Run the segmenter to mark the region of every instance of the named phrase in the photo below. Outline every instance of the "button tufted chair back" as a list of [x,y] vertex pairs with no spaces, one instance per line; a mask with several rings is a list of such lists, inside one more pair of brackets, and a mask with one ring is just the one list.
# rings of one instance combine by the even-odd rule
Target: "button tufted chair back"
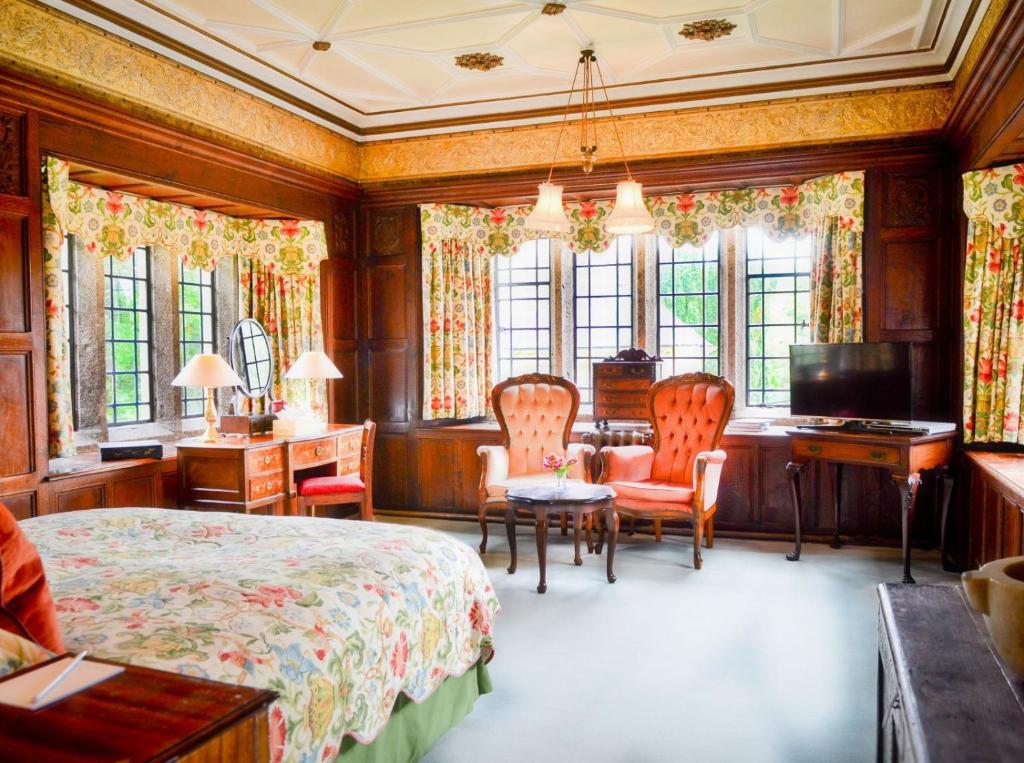
[[694,460],[698,453],[717,449],[733,407],[734,391],[732,385],[723,378],[703,373],[692,373],[666,379],[653,385],[648,392],[647,404],[655,434],[654,444],[655,454],[652,469],[652,479],[692,487]]
[[566,449],[579,406],[579,390],[570,380],[546,374],[528,374],[511,378],[497,384],[492,391],[492,406],[499,423],[509,458],[509,476],[538,473],[542,471],[542,458],[549,452],[564,454]]

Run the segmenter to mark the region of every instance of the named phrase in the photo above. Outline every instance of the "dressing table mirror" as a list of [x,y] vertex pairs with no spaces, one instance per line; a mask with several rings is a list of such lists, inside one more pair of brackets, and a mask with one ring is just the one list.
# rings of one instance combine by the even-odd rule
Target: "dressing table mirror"
[[[243,434],[270,432],[275,415],[270,410],[274,369],[274,359],[270,339],[261,323],[251,318],[243,318],[235,324],[229,337],[229,360],[232,368],[241,379],[241,384],[237,386],[233,405],[234,413],[221,417],[221,431],[226,433]],[[257,401],[262,401],[261,412],[255,412]]]

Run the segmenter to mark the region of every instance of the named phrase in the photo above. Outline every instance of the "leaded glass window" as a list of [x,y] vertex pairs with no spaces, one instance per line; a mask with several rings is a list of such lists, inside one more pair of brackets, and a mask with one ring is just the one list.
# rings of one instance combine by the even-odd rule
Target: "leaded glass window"
[[660,378],[697,371],[719,374],[721,351],[720,338],[720,280],[719,235],[716,231],[703,246],[686,245],[676,248],[664,238],[658,238],[657,262],[658,268],[658,353],[664,361],[658,365]]
[[[213,273],[197,268],[188,269],[180,261],[179,266],[179,333],[180,361],[182,368],[196,354],[215,352],[215,290]],[[182,389],[182,416],[186,418],[203,415],[205,400],[202,388],[186,387]]]
[[111,425],[153,421],[151,398],[152,389],[151,372],[150,252],[148,247],[138,247],[130,258],[122,260],[107,256],[104,261],[104,292],[107,424]]

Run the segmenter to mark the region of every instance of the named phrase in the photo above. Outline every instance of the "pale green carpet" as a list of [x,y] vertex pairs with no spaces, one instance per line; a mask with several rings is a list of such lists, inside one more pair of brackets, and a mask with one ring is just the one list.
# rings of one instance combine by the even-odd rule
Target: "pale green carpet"
[[[441,739],[425,760],[431,763],[585,761],[589,763],[661,761],[872,761],[875,755],[877,583],[901,580],[899,550],[848,546],[836,551],[825,545],[805,544],[802,562],[786,562],[787,543],[716,539],[716,548],[704,552],[704,569],[694,572],[689,538],[668,537],[658,544],[648,536],[622,537],[616,556],[617,584],[606,584],[603,558],[584,554],[584,566],[572,567],[571,535],[563,539],[555,528],[549,539],[547,594],[537,595],[536,549],[531,529],[519,528],[519,571],[507,576],[508,550],[502,526],[493,523],[486,563],[502,606],[494,631],[496,654],[490,666],[495,692],[480,699],[471,715]],[[941,571],[937,554],[916,552],[913,570],[918,583],[957,582],[958,576]],[[450,533],[475,548],[480,540],[475,523],[419,521]]]

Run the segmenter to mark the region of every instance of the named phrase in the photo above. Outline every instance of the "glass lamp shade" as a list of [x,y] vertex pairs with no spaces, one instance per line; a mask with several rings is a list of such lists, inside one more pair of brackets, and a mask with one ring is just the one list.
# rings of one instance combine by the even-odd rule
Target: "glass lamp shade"
[[565,212],[562,201],[563,187],[545,182],[538,185],[538,199],[533,209],[526,218],[525,225],[528,229],[557,232],[569,232],[570,224]]
[[654,221],[643,200],[641,183],[629,179],[618,183],[617,187],[616,202],[604,226],[609,233],[618,234],[643,233],[653,230],[654,226]]
[[285,374],[285,379],[334,379],[343,378],[342,373],[322,351],[307,351],[302,353]]
[[236,373],[219,354],[198,354],[193,356],[171,383],[174,386],[184,386],[209,388],[214,387],[231,387],[241,385],[242,381]]

